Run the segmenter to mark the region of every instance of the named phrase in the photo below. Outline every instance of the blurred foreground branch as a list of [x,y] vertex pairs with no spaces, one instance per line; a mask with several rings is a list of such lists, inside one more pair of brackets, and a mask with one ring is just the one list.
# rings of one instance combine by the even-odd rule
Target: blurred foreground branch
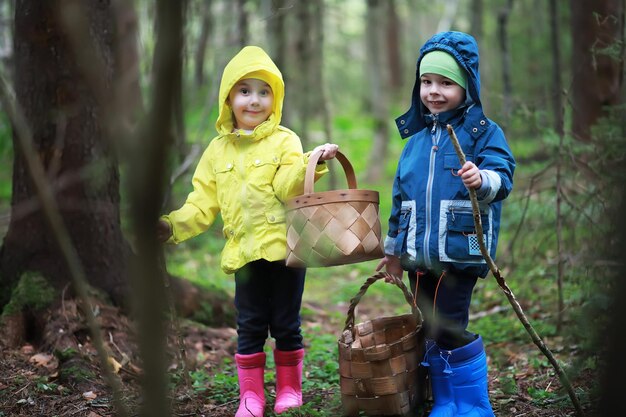
[[158,0],[156,4],[157,16],[157,40],[154,59],[154,85],[146,119],[139,130],[135,146],[131,149],[130,188],[132,227],[135,238],[136,256],[132,265],[133,299],[137,316],[139,335],[139,347],[145,370],[144,378],[142,382],[143,394],[142,408],[139,415],[143,417],[166,417],[171,415],[168,388],[166,342],[167,291],[161,244],[157,241],[156,228],[162,205],[166,180],[166,156],[173,142],[175,106],[174,101],[181,83],[183,40],[183,2]]

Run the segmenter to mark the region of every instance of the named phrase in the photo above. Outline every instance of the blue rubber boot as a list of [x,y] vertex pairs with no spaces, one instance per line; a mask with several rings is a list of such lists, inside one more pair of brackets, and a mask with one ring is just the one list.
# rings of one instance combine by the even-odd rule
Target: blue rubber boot
[[433,400],[433,406],[428,417],[452,417],[456,416],[457,407],[451,382],[451,371],[449,366],[441,355],[439,347],[431,340],[427,340],[425,359],[422,365],[428,368],[431,384]]
[[450,378],[457,408],[457,417],[495,417],[489,400],[488,387],[487,360],[482,339],[479,335],[476,340],[462,347],[449,351],[441,349],[441,355],[445,360],[446,358],[452,372]]

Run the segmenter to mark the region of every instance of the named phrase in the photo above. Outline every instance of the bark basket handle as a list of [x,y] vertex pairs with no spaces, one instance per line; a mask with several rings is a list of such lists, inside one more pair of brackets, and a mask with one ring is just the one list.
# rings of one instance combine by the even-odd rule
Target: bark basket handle
[[368,278],[361,287],[359,291],[351,300],[346,319],[343,331],[349,330],[354,333],[355,317],[355,309],[364,294],[371,285],[378,280],[389,277],[393,277],[393,284],[402,290],[406,301],[411,307],[412,314],[416,319],[417,323],[422,324],[423,320],[422,314],[419,308],[415,305],[413,297],[411,293],[401,279],[384,272],[380,272]]
[[[304,188],[304,194],[310,194],[314,192],[314,177],[317,164],[323,152],[322,150],[318,150],[310,155],[309,161],[306,170]],[[338,150],[335,157],[340,162],[344,170],[346,176],[349,189],[357,189],[357,183],[354,170],[351,164],[345,155]]]

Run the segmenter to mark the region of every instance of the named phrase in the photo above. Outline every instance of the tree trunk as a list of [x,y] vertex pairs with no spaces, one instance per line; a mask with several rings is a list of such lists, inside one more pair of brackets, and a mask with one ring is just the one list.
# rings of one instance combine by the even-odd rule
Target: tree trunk
[[436,32],[448,31],[452,28],[455,17],[457,13],[459,4],[459,0],[444,0],[444,10],[443,15],[438,23],[437,27]]
[[194,70],[196,88],[204,85],[204,64],[207,46],[213,24],[212,14],[211,12],[212,0],[200,0],[201,26],[201,31],[198,40],[194,62],[195,65]]
[[551,39],[552,69],[551,95],[552,99],[553,117],[553,124],[555,132],[561,137],[564,132],[564,121],[562,101],[563,88],[562,83],[562,72],[560,48],[560,35],[561,31],[559,21],[558,4],[557,0],[549,0],[549,22]]
[[[325,36],[324,15],[325,11],[324,0],[313,0],[313,8],[314,22],[315,32],[315,39],[313,43],[315,45],[316,77],[316,85],[319,85],[319,102],[318,107],[321,111],[325,138],[326,141],[336,143],[333,132],[331,104],[324,70],[325,56],[324,52],[325,40]],[[337,170],[333,169],[329,171],[329,189],[337,189]]]
[[623,79],[624,53],[624,17],[625,9],[624,2],[611,0],[581,1],[570,0],[572,42],[573,46],[572,57],[573,78],[572,83],[572,133],[579,140],[587,141],[591,139],[591,128],[602,116],[606,115],[606,107],[620,103],[620,96]]
[[557,251],[557,281],[558,301],[557,324],[557,331],[560,332],[563,324],[564,301],[563,292],[564,259],[562,241],[563,220],[562,209],[562,164],[561,151],[563,144],[563,138],[564,134],[563,125],[563,113],[561,95],[562,88],[561,73],[560,42],[560,32],[557,0],[549,0],[549,17],[551,32],[551,48],[553,65],[551,89],[554,124],[554,129],[557,133],[559,137],[559,147],[557,148],[556,167],[556,229]]
[[370,86],[370,106],[374,121],[374,137],[373,146],[369,158],[369,166],[367,172],[367,181],[376,182],[381,178],[384,166],[379,162],[386,160],[389,136],[388,120],[389,110],[389,89],[387,83],[388,78],[387,71],[387,66],[383,58],[384,16],[383,2],[379,0],[367,0],[367,28],[366,32],[367,52],[367,62],[368,78]]
[[115,67],[114,72],[115,82],[117,115],[123,118],[122,124],[129,129],[134,128],[144,110],[142,97],[140,77],[140,61],[138,47],[138,17],[133,3],[122,0],[114,0],[112,4],[115,15],[115,44],[114,57]]
[[[89,284],[104,289],[118,305],[124,301],[127,285],[125,273],[127,256],[126,246],[120,228],[120,202],[118,165],[100,119],[102,111],[78,66],[68,38],[62,29],[56,12],[61,8],[56,2],[42,2],[35,0],[17,0],[15,15],[15,86],[16,98],[31,129],[35,148],[45,169],[66,226],[83,265]],[[6,303],[16,282],[24,270],[39,271],[57,288],[66,287],[70,276],[54,237],[44,219],[14,133],[13,192],[11,202],[11,219],[0,254],[0,307]],[[89,15],[90,33],[106,66],[101,78],[110,88],[113,75],[113,14],[109,4],[91,0],[83,4]]]
[[248,44],[249,38],[249,25],[248,12],[246,9],[246,0],[236,0],[236,4],[235,4],[237,16],[237,25],[235,26],[237,29],[237,41],[238,45],[242,48]]
[[[10,22],[14,7],[14,2],[11,0],[0,0],[0,62],[7,67],[11,67],[13,58],[13,30]],[[7,3],[6,8],[3,3]]]
[[313,64],[313,48],[311,36],[312,36],[313,18],[311,10],[311,4],[308,2],[302,2],[298,4],[296,9],[298,30],[297,35],[297,45],[296,49],[297,57],[297,84],[306,91],[306,94],[298,93],[292,88],[288,94],[290,102],[297,106],[299,119],[298,134],[302,141],[305,150],[314,145],[310,141],[309,122],[315,110],[313,106],[315,99],[316,92],[320,87],[311,88],[313,85],[314,76],[312,68]]
[[506,4],[498,14],[498,28],[502,66],[503,88],[503,107],[502,105],[503,120],[502,124],[505,129],[508,125],[511,117],[512,109],[512,94],[511,67],[511,57],[509,48],[508,31],[508,26],[509,18],[513,5],[513,0],[507,0]]
[[[281,71],[286,86],[290,86],[290,75],[286,68],[287,56],[287,45],[285,33],[286,21],[286,0],[269,0],[271,3],[271,13],[266,25],[268,38],[270,46],[272,59]],[[291,126],[292,115],[291,106],[283,106],[283,113],[281,123],[286,126]],[[290,95],[290,89],[286,88],[285,94]]]
[[396,0],[390,0],[385,3],[387,19],[385,23],[386,32],[386,43],[387,57],[389,65],[389,83],[395,95],[402,93],[403,83],[404,79],[401,50],[401,41],[400,37],[402,32],[401,24],[401,20],[398,15],[396,8]]
[[479,45],[481,44],[484,32],[483,18],[484,10],[484,4],[483,0],[472,0],[471,3],[470,15],[471,13],[470,22],[471,32],[474,37]]

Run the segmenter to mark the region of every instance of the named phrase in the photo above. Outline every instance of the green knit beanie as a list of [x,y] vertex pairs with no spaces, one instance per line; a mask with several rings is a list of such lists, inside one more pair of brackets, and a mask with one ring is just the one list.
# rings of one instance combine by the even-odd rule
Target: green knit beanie
[[429,73],[437,74],[448,78],[456,83],[466,90],[467,86],[467,76],[466,72],[451,55],[446,52],[440,50],[436,50],[426,54],[422,59],[420,63],[419,73],[420,77],[424,74]]

